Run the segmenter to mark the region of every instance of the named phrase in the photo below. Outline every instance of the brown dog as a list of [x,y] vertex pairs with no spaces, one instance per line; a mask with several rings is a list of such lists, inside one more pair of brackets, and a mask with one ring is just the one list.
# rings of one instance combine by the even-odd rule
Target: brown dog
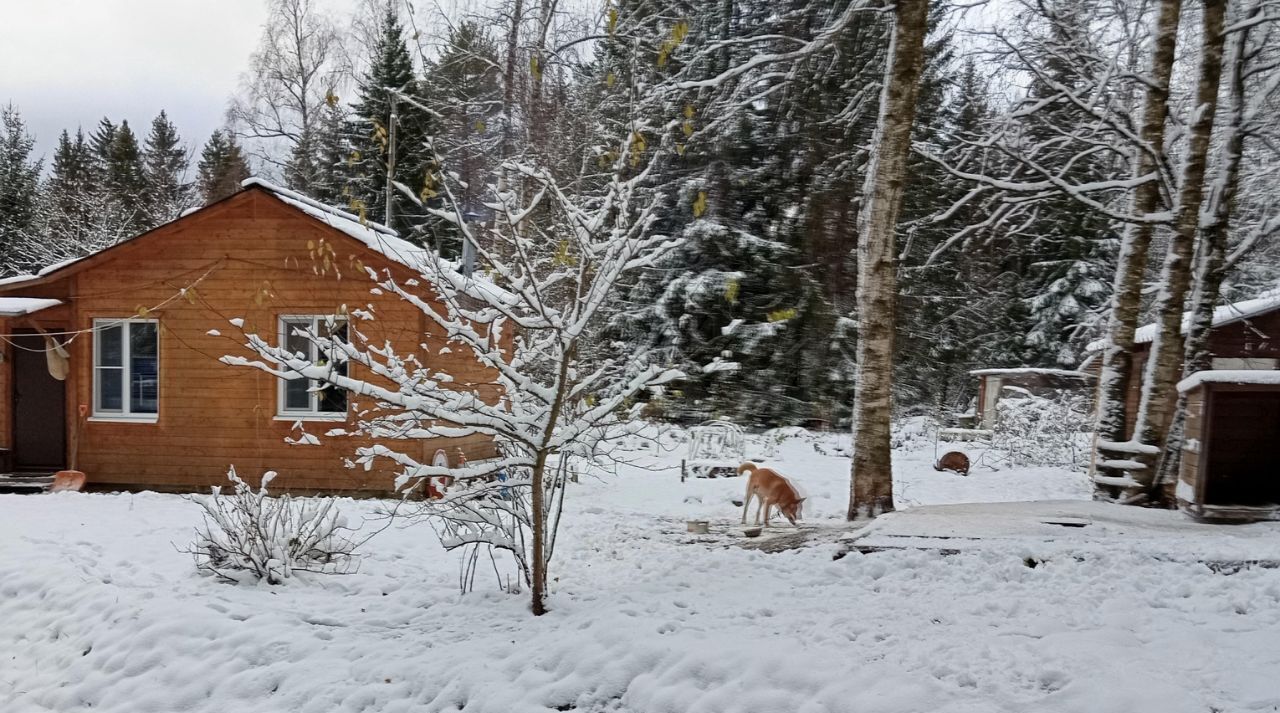
[[772,469],[760,468],[753,463],[747,461],[738,468],[739,475],[749,472],[743,511],[742,523],[746,524],[747,514],[753,496],[759,501],[755,523],[760,524],[762,510],[764,518],[763,525],[768,527],[771,508],[775,507],[795,526],[801,515],[802,504],[804,500],[789,480]]
[[935,471],[953,471],[963,476],[967,476],[970,468],[970,462],[968,457],[964,453],[957,451],[952,451],[943,455],[934,466]]

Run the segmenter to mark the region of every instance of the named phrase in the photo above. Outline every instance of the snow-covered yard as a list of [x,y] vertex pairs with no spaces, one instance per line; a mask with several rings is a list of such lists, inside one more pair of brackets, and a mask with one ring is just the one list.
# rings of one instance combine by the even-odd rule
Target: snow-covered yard
[[[501,594],[483,574],[473,595],[457,594],[458,559],[441,551],[427,526],[388,529],[367,545],[358,574],[303,577],[284,586],[231,586],[198,575],[186,553],[199,508],[180,497],[155,494],[0,496],[0,711],[319,711],[762,711],[1106,711],[1141,712],[1276,710],[1280,703],[1280,570],[1260,566],[1214,570],[1196,558],[1255,552],[1264,558],[1280,555],[1280,527],[1255,525],[1206,530],[1176,514],[1079,503],[1098,527],[1060,528],[1070,539],[1000,525],[999,508],[920,509],[885,517],[867,537],[882,545],[897,529],[955,542],[956,522],[996,537],[978,547],[846,554],[834,540],[772,555],[731,545],[725,535],[701,539],[682,532],[685,518],[736,521],[742,479],[679,482],[678,454],[658,454],[573,486],[553,573],[552,612],[538,619],[528,615],[526,597]],[[1056,469],[977,469],[967,478],[932,471],[933,443],[917,440],[898,452],[899,502],[914,505],[1025,500],[1085,500],[1089,491],[1083,475]],[[809,492],[806,521],[836,529],[845,506],[848,461],[832,438],[793,438],[772,449],[773,462]],[[342,505],[351,519],[374,512],[376,502],[351,500]],[[1015,510],[1035,520],[1045,504]]]

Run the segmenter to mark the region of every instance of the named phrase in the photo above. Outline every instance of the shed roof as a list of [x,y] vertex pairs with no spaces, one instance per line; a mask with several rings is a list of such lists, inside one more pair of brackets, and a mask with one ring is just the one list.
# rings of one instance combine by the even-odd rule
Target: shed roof
[[1012,367],[1010,368],[992,368],[972,370],[968,374],[975,376],[1037,375],[1055,376],[1068,378],[1093,379],[1094,375],[1082,371],[1051,368],[1023,367]]
[[1216,383],[1254,385],[1280,385],[1280,371],[1274,370],[1209,370],[1194,373],[1178,383],[1176,388],[1181,392],[1186,392],[1206,383]]
[[29,315],[42,310],[62,304],[60,300],[55,299],[16,297],[0,297],[0,317],[13,317]]
[[[1275,288],[1264,292],[1253,298],[1217,307],[1213,313],[1212,328],[1257,316],[1280,309],[1280,288]],[[1135,330],[1135,344],[1152,343],[1158,330],[1158,324],[1150,323]],[[1181,330],[1184,335],[1190,328],[1191,312],[1184,312],[1182,319]],[[1087,345],[1086,351],[1100,351],[1105,344],[1105,340],[1097,340]]]

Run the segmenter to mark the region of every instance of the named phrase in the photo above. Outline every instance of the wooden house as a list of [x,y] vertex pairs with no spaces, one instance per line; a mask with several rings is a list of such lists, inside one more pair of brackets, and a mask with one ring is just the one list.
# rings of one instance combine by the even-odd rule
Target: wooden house
[[[285,380],[252,368],[229,366],[219,360],[225,355],[252,357],[243,338],[249,332],[290,340],[293,327],[345,329],[345,308],[375,311],[376,318],[359,324],[370,344],[388,343],[452,374],[455,387],[497,393],[487,372],[463,350],[420,353],[437,330],[420,310],[400,298],[375,291],[366,270],[385,271],[403,284],[418,274],[412,267],[421,250],[390,230],[251,178],[241,192],[100,252],[29,275],[0,281],[0,472],[53,472],[75,463],[95,489],[194,491],[225,484],[229,466],[252,483],[265,471],[277,471],[272,490],[296,492],[390,492],[394,475],[390,467],[352,468],[348,461],[364,441],[355,435],[317,438],[334,429],[354,430],[356,410],[372,406],[300,379]],[[493,457],[495,444],[486,438],[406,440],[405,447],[423,462],[448,463]],[[419,275],[425,299],[437,299]],[[304,340],[299,349],[316,348]]]
[[1277,455],[1277,446],[1280,442],[1280,371],[1240,370],[1196,372],[1177,386],[1187,397],[1187,419],[1180,473],[1175,493],[1180,506],[1195,517],[1210,520],[1239,520],[1280,519],[1280,459]]

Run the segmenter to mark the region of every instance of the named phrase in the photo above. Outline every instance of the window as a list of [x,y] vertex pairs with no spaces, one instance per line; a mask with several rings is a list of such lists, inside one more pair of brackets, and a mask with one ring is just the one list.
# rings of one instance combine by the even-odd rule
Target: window
[[155,420],[158,415],[158,323],[154,320],[94,320],[94,415],[98,417]]
[[[347,372],[346,358],[336,349],[327,349],[312,338],[323,340],[331,338],[341,341],[347,340],[347,322],[342,318],[322,316],[286,316],[280,318],[281,344],[292,353],[316,366],[328,366],[333,374],[345,376]],[[347,412],[347,392],[314,379],[308,379],[297,373],[292,373],[281,382],[279,397],[279,414],[283,417],[297,418],[314,417],[330,419],[345,419]]]

